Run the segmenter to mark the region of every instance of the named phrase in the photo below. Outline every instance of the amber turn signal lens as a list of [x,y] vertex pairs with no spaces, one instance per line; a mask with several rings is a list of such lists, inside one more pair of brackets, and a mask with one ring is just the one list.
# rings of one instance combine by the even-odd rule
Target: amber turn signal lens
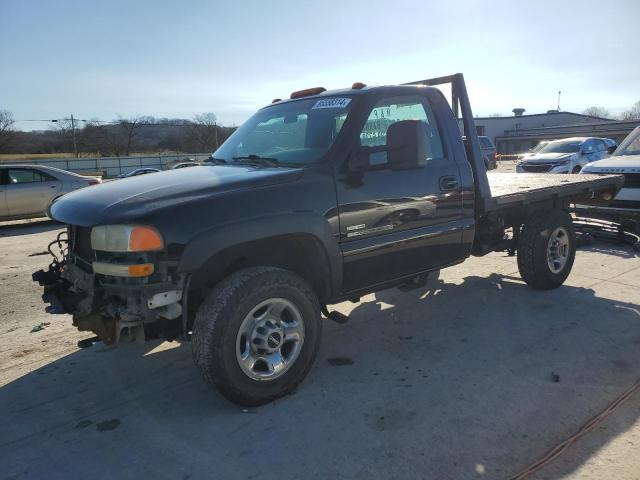
[[92,265],[94,273],[108,276],[123,277],[146,277],[152,275],[154,271],[154,265],[150,263],[140,264],[116,264],[105,262],[100,262],[94,261]]
[[161,250],[163,247],[163,241],[161,236],[154,228],[145,226],[137,226],[132,229],[129,240],[129,251],[148,251]]
[[144,277],[149,276],[154,273],[154,268],[153,264],[138,264],[134,265],[128,265],[128,272],[130,277]]

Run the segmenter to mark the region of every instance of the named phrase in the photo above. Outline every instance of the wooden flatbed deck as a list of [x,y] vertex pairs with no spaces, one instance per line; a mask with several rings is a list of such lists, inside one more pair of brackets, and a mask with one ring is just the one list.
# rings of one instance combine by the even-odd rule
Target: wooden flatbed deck
[[528,204],[540,201],[556,199],[567,199],[573,197],[583,197],[592,193],[610,189],[616,192],[622,185],[625,178],[621,175],[596,175],[533,173],[496,173],[488,172],[487,175],[492,196],[488,203],[489,211],[502,207],[520,204]]

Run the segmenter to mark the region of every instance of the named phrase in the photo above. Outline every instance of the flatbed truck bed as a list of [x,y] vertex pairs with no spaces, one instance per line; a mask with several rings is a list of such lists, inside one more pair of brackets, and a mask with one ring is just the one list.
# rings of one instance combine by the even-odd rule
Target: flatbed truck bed
[[620,187],[624,181],[623,175],[615,175],[589,176],[574,174],[500,173],[487,172],[491,196],[486,206],[487,211],[501,209],[507,206],[525,205],[542,201],[574,199],[579,196],[590,196],[593,191],[601,191],[614,190]]

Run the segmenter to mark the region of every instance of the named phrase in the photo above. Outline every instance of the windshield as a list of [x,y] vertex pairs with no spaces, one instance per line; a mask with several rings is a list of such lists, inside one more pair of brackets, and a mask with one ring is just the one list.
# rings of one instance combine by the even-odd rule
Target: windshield
[[322,97],[278,104],[260,110],[235,131],[213,155],[215,159],[223,160],[228,163],[247,161],[271,160],[280,164],[303,165],[317,161],[329,150],[345,122],[353,102],[351,97]]
[[640,155],[640,127],[637,127],[628,135],[614,152],[613,156],[632,155]]
[[530,152],[534,153],[540,151],[544,146],[548,144],[548,142],[544,141],[541,142],[530,150]]
[[580,149],[581,142],[569,141],[554,141],[548,143],[541,148],[536,152],[541,153],[574,153],[579,151]]

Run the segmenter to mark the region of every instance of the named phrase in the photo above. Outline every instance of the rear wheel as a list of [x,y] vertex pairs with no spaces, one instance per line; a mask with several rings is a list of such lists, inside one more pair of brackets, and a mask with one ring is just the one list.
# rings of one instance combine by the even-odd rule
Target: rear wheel
[[570,273],[575,258],[576,244],[575,232],[571,218],[566,212],[558,210],[542,211],[534,213],[523,226],[519,237],[517,257],[519,270],[522,278],[530,286],[535,289],[552,289],[562,285]]
[[269,267],[258,267],[240,271],[230,276],[214,289],[198,311],[194,325],[192,339],[194,360],[205,380],[215,385],[226,398],[241,405],[254,406],[266,403],[290,393],[305,377],[312,365],[318,350],[321,333],[320,307],[313,290],[302,278],[285,270]]
[[576,174],[577,174],[581,171],[581,167],[578,165],[573,168],[571,173]]

